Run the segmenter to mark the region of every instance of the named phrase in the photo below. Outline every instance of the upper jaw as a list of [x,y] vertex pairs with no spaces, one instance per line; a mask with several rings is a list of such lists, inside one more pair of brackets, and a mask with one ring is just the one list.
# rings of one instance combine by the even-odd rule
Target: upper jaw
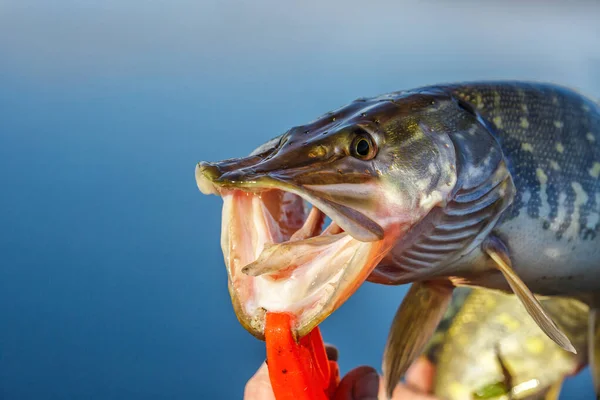
[[[195,171],[197,186],[202,193],[221,195],[224,191],[237,189],[249,192],[258,192],[273,189],[283,190],[299,196],[322,211],[353,237],[360,241],[369,242],[383,239],[384,233],[383,227],[366,215],[331,199],[317,191],[294,183],[295,174],[288,172],[284,174],[279,171],[273,172],[258,172],[247,165],[252,165],[249,160],[257,157],[249,157],[244,159],[239,159],[236,165],[231,159],[220,163],[211,163],[201,162],[197,164]],[[225,163],[225,169],[220,165]]]
[[[237,164],[231,160],[224,163],[199,163],[196,167],[196,178],[199,189],[204,193],[222,195],[224,202],[221,243],[229,277],[229,289],[236,314],[242,325],[256,337],[263,339],[265,312],[290,312],[295,318],[294,332],[300,336],[305,335],[342,304],[362,283],[392,246],[397,234],[392,231],[384,233],[384,229],[369,217],[344,205],[336,203],[317,192],[282,179],[282,174],[256,173],[248,159],[241,159]],[[281,221],[281,216],[287,213],[295,214],[304,222],[306,211],[296,202],[301,199],[307,200],[337,223],[344,232],[325,240],[307,240],[290,242],[293,232],[284,232],[287,224],[297,226],[298,222]],[[267,273],[256,276],[247,275],[247,266],[258,260],[270,259],[275,263],[290,263],[294,265],[281,265],[282,269],[289,268],[284,277]],[[269,255],[264,248],[281,242],[286,242]],[[286,252],[294,253],[288,260],[279,257]]]

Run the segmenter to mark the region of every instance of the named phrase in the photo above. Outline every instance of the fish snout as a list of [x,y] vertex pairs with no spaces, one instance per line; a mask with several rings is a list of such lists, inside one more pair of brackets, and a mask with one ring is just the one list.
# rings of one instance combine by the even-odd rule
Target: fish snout
[[206,162],[200,162],[196,165],[195,172],[195,176],[197,185],[199,189],[202,193],[207,195],[212,194],[219,194],[215,186],[214,181],[218,179],[222,176],[222,172],[216,165]]
[[[204,194],[212,194],[221,195],[221,189],[242,189],[249,190],[256,188],[264,187],[270,183],[270,177],[268,172],[257,167],[256,158],[251,159],[227,160],[215,163],[207,162],[200,162],[196,165],[195,174],[197,185],[200,191]],[[253,160],[254,163],[248,162]]]

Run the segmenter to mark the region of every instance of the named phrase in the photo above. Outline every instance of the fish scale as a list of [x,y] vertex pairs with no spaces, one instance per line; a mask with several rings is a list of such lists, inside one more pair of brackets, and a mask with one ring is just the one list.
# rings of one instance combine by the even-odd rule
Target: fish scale
[[[560,386],[565,377],[578,372],[587,362],[587,306],[575,300],[551,296],[542,301],[545,307],[572,339],[575,346],[579,351],[577,355],[566,352],[546,337],[536,326],[514,296],[488,290],[461,288],[455,291],[451,304],[426,352],[427,357],[436,365],[434,394],[448,400],[473,399],[475,393],[485,393],[485,389],[504,386],[503,394],[512,393],[514,399],[532,398],[549,399],[545,394],[551,386]],[[504,376],[499,363],[504,363],[510,376]],[[497,396],[475,398],[497,398]]]
[[[476,82],[425,87],[360,99],[302,126],[298,126],[257,148],[249,157],[213,163],[201,162],[196,167],[196,181],[202,193],[227,195],[221,243],[230,275],[230,292],[239,321],[256,337],[263,337],[265,311],[290,312],[296,317],[294,329],[301,337],[309,332],[353,294],[363,281],[394,285],[413,283],[392,322],[382,364],[388,396],[415,357],[420,354],[442,317],[456,286],[475,286],[515,293],[529,315],[548,337],[568,352],[576,349],[533,294],[566,296],[581,300],[590,306],[590,356],[596,391],[600,393],[600,225],[600,106],[574,91],[551,84],[520,82]],[[243,242],[249,251],[240,253],[234,239],[256,236],[269,243],[271,237],[285,238],[286,227],[264,212],[282,207],[273,196],[268,207],[248,209],[243,197],[230,195],[239,192],[283,191],[312,203],[340,227],[339,236],[325,240],[310,238],[269,247],[272,255]],[[256,264],[294,272],[290,277],[273,282],[261,274],[249,277],[242,267]],[[302,268],[288,258],[291,253],[303,257]],[[250,218],[261,223],[253,227],[238,220]],[[257,205],[267,202],[266,197],[252,202]],[[301,250],[310,245],[310,254]]]
[[[518,218],[523,212],[533,219],[541,219],[543,229],[554,227],[557,239],[561,239],[572,224],[578,223],[577,236],[584,240],[591,240],[597,235],[600,225],[587,226],[591,215],[600,213],[596,195],[600,190],[599,180],[590,174],[595,162],[600,162],[600,152],[597,146],[589,146],[600,138],[600,117],[591,111],[596,105],[570,91],[539,84],[496,84],[491,83],[448,87],[453,95],[470,104],[478,114],[488,121],[491,131],[498,139],[508,162],[517,190],[513,204],[507,212],[505,219]],[[572,220],[574,214],[576,194],[573,183],[580,184],[587,201],[579,206],[579,217],[577,221]],[[564,201],[558,202],[563,193]],[[528,191],[528,200],[523,198]],[[548,210],[543,209],[547,203]],[[562,221],[557,218],[563,215]]]

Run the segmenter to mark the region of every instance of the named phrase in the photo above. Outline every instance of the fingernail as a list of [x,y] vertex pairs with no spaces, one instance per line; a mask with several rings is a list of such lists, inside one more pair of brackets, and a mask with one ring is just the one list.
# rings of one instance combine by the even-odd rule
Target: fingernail
[[377,400],[378,393],[379,387],[379,378],[378,374],[374,371],[367,374],[358,379],[355,384],[353,391],[353,399],[358,400]]

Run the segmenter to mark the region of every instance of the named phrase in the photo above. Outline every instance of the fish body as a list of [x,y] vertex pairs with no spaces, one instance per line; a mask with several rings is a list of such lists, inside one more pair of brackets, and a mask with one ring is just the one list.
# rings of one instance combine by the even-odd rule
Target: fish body
[[[600,173],[600,113],[598,105],[573,91],[549,85],[521,83],[478,83],[439,87],[441,91],[456,99],[478,119],[485,130],[479,130],[477,124],[453,136],[455,141],[464,143],[492,139],[495,145],[471,150],[471,146],[464,146],[468,150],[484,154],[490,151],[473,173],[492,174],[492,169],[485,166],[486,162],[495,162],[494,154],[502,158],[514,185],[514,198],[501,217],[486,234],[492,233],[500,237],[509,248],[515,271],[533,292],[546,295],[580,295],[600,290],[600,274],[591,273],[597,270],[600,258],[600,181],[598,177]],[[476,245],[472,250],[461,248],[458,260],[447,266],[447,258],[442,261],[446,270],[455,274],[464,271],[473,276],[473,271],[486,271],[479,282],[474,276],[471,283],[506,290],[510,289],[500,272],[488,273],[495,268],[491,260]],[[397,249],[393,263],[398,274],[389,274],[391,280],[407,278],[401,266],[409,268],[412,260],[419,260],[420,252],[407,246],[406,241]],[[475,168],[472,163],[466,162],[463,169]]]
[[[493,230],[509,247],[515,271],[535,293],[550,295],[574,295],[599,291],[600,275],[596,274],[600,252],[598,233],[600,226],[600,147],[597,142],[600,138],[600,114],[598,104],[588,100],[574,92],[560,88],[534,85],[514,86],[492,85],[453,87],[451,93],[470,104],[487,124],[499,143],[516,188],[515,199]],[[504,280],[496,274],[496,282],[486,281],[486,287],[502,287]]]
[[[247,157],[214,163],[202,162],[196,166],[196,181],[202,193],[222,195],[224,201],[221,243],[228,272],[229,289],[236,314],[244,327],[258,338],[263,338],[266,311],[286,312],[294,315],[294,332],[302,337],[338,308],[365,280],[385,284],[413,283],[393,320],[382,366],[389,395],[410,364],[422,351],[443,316],[455,287],[468,285],[514,292],[534,321],[556,343],[574,353],[575,347],[533,294],[575,297],[590,305],[590,359],[597,389],[600,393],[600,211],[600,105],[569,89],[549,84],[518,82],[484,82],[433,86],[357,100],[310,123],[296,127],[262,145]],[[323,231],[325,215],[333,221]],[[310,213],[304,202],[314,206]]]
[[548,297],[540,301],[567,335],[568,334],[578,352],[574,354],[563,350],[545,335],[532,320],[515,296],[492,290],[459,288],[454,294],[452,304],[437,332],[428,353],[436,365],[436,374],[434,382],[434,395],[449,400],[470,400],[474,398],[507,398],[520,399],[545,398],[546,394],[554,388],[559,388],[564,378],[574,374],[584,367],[587,361],[588,306],[573,298]]

